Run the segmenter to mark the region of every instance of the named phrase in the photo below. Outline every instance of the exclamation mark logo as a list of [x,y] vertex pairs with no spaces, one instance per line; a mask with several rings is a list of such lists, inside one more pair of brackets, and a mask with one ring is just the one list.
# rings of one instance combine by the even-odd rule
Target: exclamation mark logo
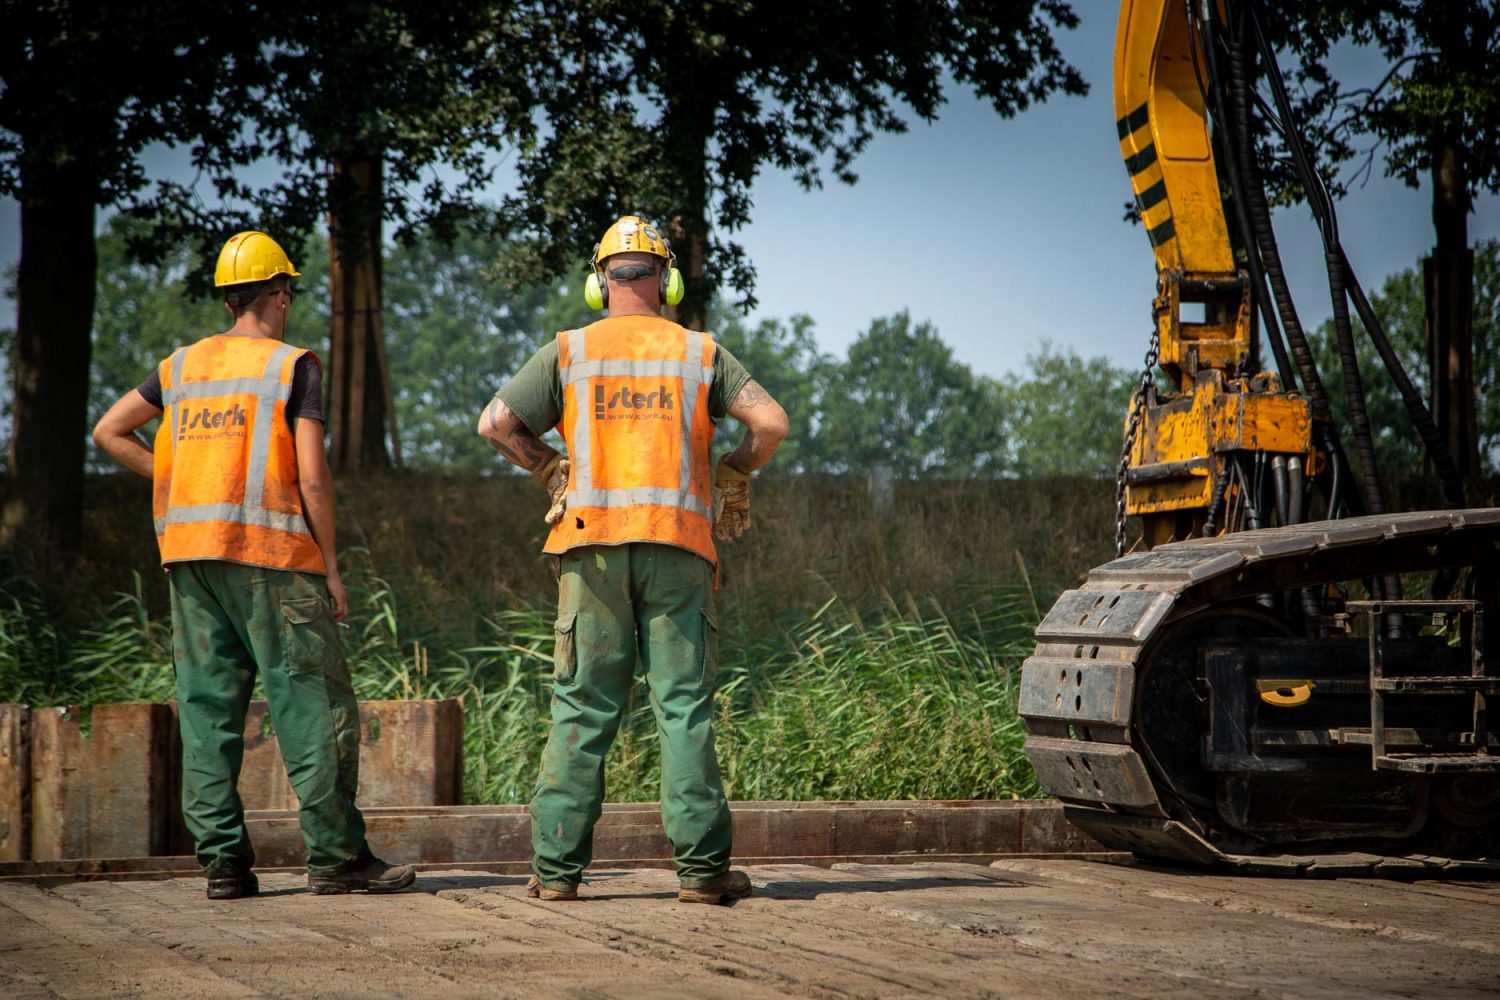
[[605,387],[601,384],[596,384],[595,388],[594,411],[595,419],[604,420],[606,405]]

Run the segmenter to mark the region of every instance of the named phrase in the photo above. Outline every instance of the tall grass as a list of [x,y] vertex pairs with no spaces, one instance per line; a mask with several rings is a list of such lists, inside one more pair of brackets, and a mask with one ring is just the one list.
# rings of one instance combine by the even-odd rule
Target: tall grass
[[[730,797],[744,799],[1011,798],[1038,795],[1035,780],[1021,753],[1022,727],[1015,710],[1015,682],[1038,614],[1028,589],[997,590],[953,613],[933,601],[885,599],[863,613],[823,584],[824,600],[814,610],[774,629],[728,614],[722,639],[716,724],[721,765]],[[553,607],[516,599],[480,623],[480,642],[458,649],[435,648],[431,636],[403,633],[397,594],[360,559],[354,559],[346,650],[360,699],[461,697],[465,698],[465,800],[475,803],[525,802],[531,793],[548,727]],[[170,699],[173,691],[169,622],[151,617],[137,577],[133,590],[119,595],[94,625],[71,634],[60,627],[34,587],[14,582],[0,593],[0,700],[42,705]],[[605,776],[608,797],[620,801],[650,801],[659,797],[659,745],[643,681],[637,681]]]

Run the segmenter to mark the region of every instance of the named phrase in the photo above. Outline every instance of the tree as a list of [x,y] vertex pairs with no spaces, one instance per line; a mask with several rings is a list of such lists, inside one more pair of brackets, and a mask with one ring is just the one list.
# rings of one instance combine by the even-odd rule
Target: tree
[[819,417],[818,439],[824,465],[832,471],[863,473],[878,464],[889,464],[901,477],[998,475],[1007,469],[1004,388],[993,379],[977,375],[956,359],[929,322],[913,324],[907,312],[875,320],[849,347],[847,359],[830,371]]
[[742,309],[754,307],[754,269],[732,234],[750,218],[750,186],[766,164],[791,171],[804,188],[820,187],[825,167],[842,182],[854,183],[853,162],[876,132],[904,132],[903,107],[926,121],[937,117],[947,77],[987,98],[1004,118],[1057,91],[1082,95],[1087,85],[1054,46],[1053,27],[1074,28],[1078,19],[1062,0],[953,4],[942,0],[872,3],[835,2],[776,6],[738,2],[684,5],[665,0],[601,0],[572,8],[553,22],[559,45],[576,56],[545,78],[540,90],[550,133],[520,160],[521,190],[505,202],[506,218],[518,234],[533,238],[532,253],[516,261],[511,278],[522,283],[577,269],[612,216],[637,211],[667,225],[687,281],[687,296],[676,314],[681,323],[702,330],[710,299],[725,284],[736,292]]
[[[0,191],[21,203],[21,242],[18,268],[13,426],[9,450],[10,484],[0,522],[0,542],[8,548],[35,548],[38,555],[73,552],[80,538],[95,267],[94,227],[98,208],[131,199],[146,182],[141,153],[153,143],[224,142],[239,129],[238,102],[228,97],[260,78],[255,45],[243,46],[244,23],[209,4],[194,1],[140,8],[59,0],[46,4],[0,1]],[[38,558],[38,570],[56,564]]]
[[515,291],[502,285],[488,272],[495,248],[470,228],[461,228],[450,244],[425,234],[393,250],[385,262],[387,331],[397,412],[411,464],[455,470],[495,471],[495,454],[474,432],[475,417],[495,392],[537,348],[561,330],[583,326],[592,319],[575,282],[555,282]]
[[1114,366],[1103,356],[1084,360],[1069,348],[1060,352],[1044,342],[1040,353],[1027,356],[1026,365],[1029,375],[1007,386],[1005,393],[1012,472],[1021,477],[1065,475],[1074,476],[1112,476],[1120,458],[1123,423],[1138,374]]
[[[1500,38],[1500,7],[1491,0],[1342,0],[1338,3],[1274,3],[1271,31],[1298,56],[1303,87],[1300,109],[1328,166],[1348,171],[1332,178],[1338,190],[1371,169],[1375,156],[1383,151],[1385,172],[1416,188],[1424,177],[1432,185],[1435,247],[1423,270],[1432,408],[1462,474],[1477,472],[1481,448],[1475,431],[1472,305],[1476,288],[1467,221],[1477,193],[1500,191]],[[1328,69],[1329,55],[1340,41],[1378,48],[1390,67],[1375,86],[1347,88]]]
[[[1500,473],[1500,241],[1486,239],[1475,247],[1473,328],[1475,349],[1473,365],[1477,435],[1481,472],[1492,475]],[[1419,265],[1390,276],[1370,303],[1403,363],[1421,389],[1427,391],[1426,344],[1423,270]],[[1422,468],[1424,451],[1393,383],[1383,377],[1373,377],[1366,383],[1366,404],[1375,436],[1377,467],[1398,475],[1414,475]],[[1320,366],[1338,364],[1331,323],[1324,323],[1315,346]],[[1363,371],[1384,372],[1372,346],[1362,341],[1359,345],[1359,362]],[[1343,396],[1335,391],[1330,400],[1335,420],[1343,424],[1347,413]]]
[[[731,352],[785,409],[791,420],[791,431],[777,452],[774,469],[781,472],[822,471],[823,451],[819,446],[820,414],[836,360],[818,350],[811,317],[798,313],[789,320],[765,319],[750,328],[730,310],[722,309],[716,299],[714,329],[716,341]],[[715,448],[726,449],[738,441],[739,429],[732,421],[724,421],[716,431]]]
[[[229,201],[253,205],[257,223],[297,243],[326,217],[328,223],[330,308],[327,405],[333,466],[342,469],[389,466],[399,440],[391,416],[395,393],[383,325],[385,222],[393,223],[397,240],[451,239],[477,209],[473,193],[490,180],[493,168],[485,153],[525,142],[534,131],[529,80],[559,54],[545,35],[545,12],[536,5],[437,0],[415,5],[383,0],[344,0],[286,8],[267,20],[262,50],[271,75],[249,104],[255,128],[236,143],[198,144],[193,152]],[[165,220],[164,231],[200,233],[205,258],[234,226],[249,225],[252,215],[193,210],[196,201],[183,185],[163,185],[141,211]],[[263,158],[279,163],[284,175],[265,189],[252,189],[235,171]]]

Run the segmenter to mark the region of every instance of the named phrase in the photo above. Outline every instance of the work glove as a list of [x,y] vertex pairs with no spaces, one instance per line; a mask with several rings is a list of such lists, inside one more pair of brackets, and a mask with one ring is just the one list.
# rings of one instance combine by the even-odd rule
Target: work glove
[[549,525],[556,525],[562,518],[566,509],[566,494],[570,467],[568,461],[559,455],[555,455],[535,476],[547,491],[550,499],[550,506],[543,520]]
[[712,491],[713,505],[713,527],[715,537],[725,540],[736,538],[750,526],[749,497],[751,475],[736,469],[721,459],[717,467],[714,486]]

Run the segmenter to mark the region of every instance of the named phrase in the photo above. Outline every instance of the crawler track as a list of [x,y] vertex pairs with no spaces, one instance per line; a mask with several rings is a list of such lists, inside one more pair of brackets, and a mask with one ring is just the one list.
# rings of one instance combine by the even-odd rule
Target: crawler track
[[1500,557],[1500,508],[1374,516],[1253,531],[1165,544],[1147,552],[1125,556],[1093,570],[1079,589],[1064,592],[1037,629],[1038,646],[1024,666],[1020,709],[1032,734],[1025,746],[1044,788],[1066,802],[1068,819],[1108,847],[1146,856],[1204,865],[1225,865],[1261,873],[1328,875],[1381,874],[1500,875],[1500,861],[1427,856],[1388,838],[1378,852],[1338,850],[1340,846],[1361,846],[1352,825],[1349,845],[1300,845],[1299,853],[1286,853],[1285,846],[1236,835],[1233,825],[1172,784],[1172,770],[1155,757],[1142,726],[1144,679],[1167,636],[1197,615],[1217,615],[1217,637],[1226,641],[1277,634],[1278,622],[1255,604],[1258,595],[1386,574],[1469,566]]

